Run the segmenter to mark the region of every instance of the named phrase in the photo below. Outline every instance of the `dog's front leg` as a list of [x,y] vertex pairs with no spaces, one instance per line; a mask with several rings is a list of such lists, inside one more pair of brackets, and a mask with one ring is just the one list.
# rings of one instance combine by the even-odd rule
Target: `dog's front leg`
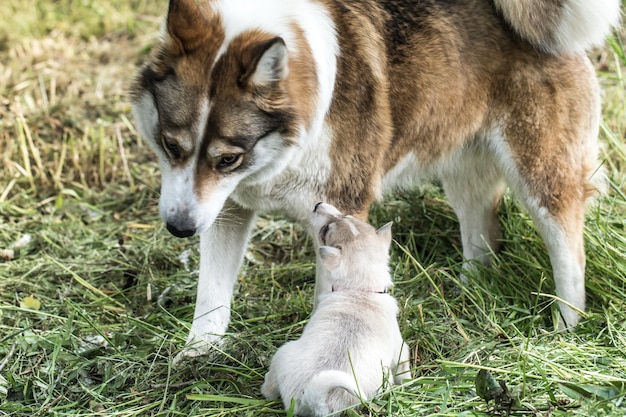
[[230,308],[234,287],[239,269],[242,263],[251,229],[256,217],[254,212],[244,209],[232,202],[227,202],[215,223],[205,232],[200,236],[200,267],[195,310],[192,324],[185,347],[176,357],[175,361],[188,357],[194,357],[208,353],[212,345],[218,343],[226,331],[230,318]]

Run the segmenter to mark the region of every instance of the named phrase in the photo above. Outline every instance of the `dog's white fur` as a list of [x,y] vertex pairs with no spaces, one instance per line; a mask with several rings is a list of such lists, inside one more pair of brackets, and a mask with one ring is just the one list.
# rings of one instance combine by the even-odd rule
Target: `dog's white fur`
[[555,8],[554,13],[545,13],[543,0],[494,0],[495,5],[502,10],[505,18],[509,20],[522,36],[527,36],[540,48],[552,53],[582,53],[591,47],[600,45],[605,39],[611,27],[616,27],[620,19],[619,2],[612,0],[568,0],[560,3],[560,7],[555,6],[560,2],[554,1]]
[[[160,204],[161,215],[166,221],[168,212],[177,212],[171,205],[190,199],[192,208],[197,206],[198,232],[201,236],[200,247],[201,258],[198,294],[194,315],[185,350],[175,360],[205,354],[211,345],[216,344],[226,331],[229,321],[232,290],[255,215],[247,210],[240,209],[244,217],[237,221],[243,225],[227,226],[213,223],[219,216],[219,209],[231,192],[230,198],[243,207],[255,207],[257,211],[286,211],[298,219],[307,219],[311,202],[319,197],[307,189],[278,196],[275,190],[286,178],[294,176],[315,179],[316,183],[325,183],[332,169],[328,157],[332,135],[329,127],[324,125],[324,118],[329,109],[334,88],[338,49],[334,24],[327,11],[308,0],[270,0],[271,5],[264,4],[261,11],[256,0],[220,0],[214,3],[214,7],[227,17],[225,24],[227,36],[218,58],[228,46],[228,41],[243,31],[258,27],[273,33],[280,34],[289,43],[289,27],[276,27],[275,22],[295,20],[304,31],[313,55],[318,76],[317,113],[309,129],[303,127],[299,151],[279,156],[267,164],[276,175],[253,176],[241,182],[234,191],[229,188],[213,196],[206,208],[197,203],[191,187],[175,187],[176,191],[189,193],[182,198],[168,198],[163,192],[170,187],[163,186]],[[132,107],[141,133],[145,137],[151,137],[156,110],[152,101],[146,99],[143,105]],[[167,161],[161,156],[162,184],[186,182],[189,178],[182,172],[172,172],[167,166]],[[320,283],[326,281],[318,268],[316,275],[316,297],[322,290]],[[214,247],[213,242],[220,242],[220,246],[242,250],[224,251]],[[298,54],[298,45],[290,45],[291,53]],[[226,218],[233,217],[233,213],[228,214],[228,210],[223,210]]]
[[410,378],[409,353],[400,333],[397,321],[398,308],[396,300],[385,291],[393,285],[388,266],[388,254],[391,241],[391,223],[376,230],[366,223],[341,213],[332,204],[318,204],[312,216],[312,225],[320,244],[319,251],[322,265],[328,272],[330,291],[320,295],[317,307],[299,339],[285,344],[275,354],[261,390],[268,399],[282,398],[286,410],[295,399],[295,414],[302,416],[325,416],[355,404],[376,394],[385,380],[400,383],[402,379]]
[[[323,199],[365,218],[369,204],[385,191],[440,177],[448,198],[459,218],[466,270],[475,260],[486,263],[499,238],[494,210],[506,182],[528,210],[545,241],[551,259],[562,320],[557,323],[562,328],[575,326],[584,307],[583,202],[601,182],[602,172],[597,170],[597,144],[600,104],[598,86],[590,63],[577,53],[600,42],[619,18],[619,0],[493,0],[500,14],[495,14],[490,0],[451,4],[429,0],[410,7],[430,7],[435,12],[411,16],[433,30],[406,32],[398,40],[384,30],[398,18],[398,32],[404,27],[408,1],[375,2],[314,0],[208,0],[201,9],[192,0],[171,0],[172,22],[164,27],[161,51],[133,87],[133,110],[139,130],[157,152],[162,170],[160,214],[168,226],[177,222],[186,235],[199,234],[201,258],[196,309],[183,357],[205,353],[227,330],[233,289],[256,212],[279,211],[306,224],[312,204]],[[226,75],[212,71],[224,57],[239,59],[255,44],[276,37],[283,39],[261,55],[251,83],[270,83],[277,74],[289,78],[277,90],[288,90],[286,112],[297,116],[288,137],[275,130],[247,150],[251,163],[224,176],[218,169],[201,173],[203,167],[225,152],[220,148],[226,141],[218,128],[252,124],[263,116],[255,109],[234,121],[215,101],[233,95],[240,105],[250,98],[233,86],[208,99],[209,86],[214,80],[229,81]],[[191,145],[189,157],[176,159],[167,154],[163,138],[175,138],[180,149]],[[330,290],[328,273],[321,266],[316,273],[316,300]],[[200,52],[187,51],[179,46],[207,35]],[[381,99],[368,107],[349,112],[354,97],[363,101]],[[575,195],[576,201],[559,203],[557,196]],[[358,159],[343,158],[347,148],[356,152]],[[392,161],[390,166],[378,160],[360,169],[378,157]],[[450,16],[463,26],[458,28],[448,23]],[[350,75],[357,73],[368,79],[350,80]],[[532,172],[531,165],[538,164],[541,175]],[[363,84],[366,95],[354,94]],[[361,62],[349,59],[358,51]],[[167,72],[180,63],[179,73]],[[221,110],[212,125],[206,123]],[[292,88],[301,81],[303,90]],[[412,106],[393,106],[407,102]]]

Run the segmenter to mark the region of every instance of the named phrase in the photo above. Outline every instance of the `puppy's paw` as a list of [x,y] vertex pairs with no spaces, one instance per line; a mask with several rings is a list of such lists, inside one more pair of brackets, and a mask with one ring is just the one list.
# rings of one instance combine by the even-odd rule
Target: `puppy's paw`
[[280,398],[280,391],[278,387],[277,382],[272,375],[271,371],[266,374],[265,378],[265,382],[261,385],[261,392],[266,399],[271,400],[276,400]]

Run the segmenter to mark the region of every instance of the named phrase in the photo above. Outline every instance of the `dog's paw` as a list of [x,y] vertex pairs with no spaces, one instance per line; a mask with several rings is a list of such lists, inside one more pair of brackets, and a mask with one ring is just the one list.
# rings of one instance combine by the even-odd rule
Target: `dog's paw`
[[201,338],[193,337],[190,335],[189,339],[180,352],[174,357],[173,362],[174,365],[180,365],[184,363],[192,361],[199,357],[214,354],[222,343],[222,338],[217,336]]
[[459,282],[452,286],[451,291],[452,296],[456,297],[460,296],[463,292],[463,288],[470,286],[471,278],[478,272],[478,268],[475,262],[471,260],[467,260],[463,262],[462,271],[459,275]]
[[558,310],[556,314],[553,314],[554,320],[554,327],[556,331],[561,332],[573,331],[577,326],[581,318],[581,315],[584,315],[584,307],[578,308],[570,304],[563,302],[558,302]]
[[199,357],[208,355],[211,351],[211,347],[203,348],[202,349],[198,348],[189,348],[185,347],[173,358],[173,365],[179,366],[185,363],[190,362]]

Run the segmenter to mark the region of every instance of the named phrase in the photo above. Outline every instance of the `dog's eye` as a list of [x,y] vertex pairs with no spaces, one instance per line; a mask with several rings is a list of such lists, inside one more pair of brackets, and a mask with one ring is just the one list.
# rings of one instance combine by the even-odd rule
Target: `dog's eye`
[[234,168],[241,161],[242,155],[243,154],[226,154],[228,155],[223,155],[220,159],[217,165],[217,169]]
[[180,158],[181,156],[181,149],[178,145],[177,143],[170,139],[164,137],[163,142],[164,147],[171,158],[176,159]]

